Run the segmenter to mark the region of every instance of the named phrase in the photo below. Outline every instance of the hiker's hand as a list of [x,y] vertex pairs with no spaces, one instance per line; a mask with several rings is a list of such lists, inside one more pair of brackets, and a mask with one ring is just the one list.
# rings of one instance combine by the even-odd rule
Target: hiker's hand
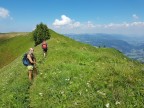
[[34,64],[34,68],[37,68],[36,64],[35,66]]
[[34,67],[36,67],[36,64],[34,64]]

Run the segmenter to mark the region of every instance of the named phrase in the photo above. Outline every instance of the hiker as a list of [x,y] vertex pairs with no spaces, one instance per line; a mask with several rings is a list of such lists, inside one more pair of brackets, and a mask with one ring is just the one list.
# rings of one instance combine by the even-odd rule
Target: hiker
[[36,59],[34,55],[34,49],[32,48],[30,48],[28,54],[27,52],[27,57],[29,61],[29,63],[27,67],[28,69],[28,75],[30,82],[31,82],[33,78],[37,75],[36,63]]
[[48,44],[47,46],[46,40],[43,40],[42,45],[43,52],[43,56],[46,57],[48,48]]

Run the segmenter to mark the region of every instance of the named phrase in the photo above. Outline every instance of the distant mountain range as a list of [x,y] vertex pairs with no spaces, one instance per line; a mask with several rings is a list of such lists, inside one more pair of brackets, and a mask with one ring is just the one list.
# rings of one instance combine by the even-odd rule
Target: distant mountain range
[[99,33],[95,34],[64,34],[64,35],[69,37],[77,41],[80,41],[81,42],[90,44],[94,46],[101,47],[106,47],[115,48],[123,53],[129,57],[140,61],[144,62],[144,36],[128,36],[116,34],[108,34]]

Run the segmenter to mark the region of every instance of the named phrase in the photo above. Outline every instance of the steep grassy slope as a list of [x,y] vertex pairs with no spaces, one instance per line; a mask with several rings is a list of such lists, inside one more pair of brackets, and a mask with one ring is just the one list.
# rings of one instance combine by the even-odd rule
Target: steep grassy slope
[[57,34],[51,31],[51,38],[48,42],[49,46],[48,56],[43,59],[41,46],[37,46],[35,49],[35,53],[37,60],[37,68],[39,73],[31,86],[28,82],[27,73],[27,69],[23,66],[21,61],[22,55],[10,64],[1,69],[0,70],[0,94],[0,106],[4,108],[10,107],[19,108],[19,107],[23,108],[27,107],[38,108],[70,108],[102,108],[106,107],[115,108],[134,108],[132,107],[140,108],[144,106],[144,84],[143,86],[144,78],[144,72],[143,65],[137,62],[132,61],[127,58],[121,53],[115,49],[101,48],[96,48],[89,45],[83,44]]
[[34,46],[34,42],[33,42],[31,34],[25,33],[9,33],[7,34],[0,34],[0,68],[1,68],[6,65],[8,64],[19,56],[26,51],[29,47],[33,47]]

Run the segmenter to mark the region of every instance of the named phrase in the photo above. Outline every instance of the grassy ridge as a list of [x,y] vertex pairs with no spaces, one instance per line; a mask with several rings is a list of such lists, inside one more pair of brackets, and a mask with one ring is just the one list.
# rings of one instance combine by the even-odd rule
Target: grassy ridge
[[0,79],[0,107],[3,108],[24,108],[28,107],[29,103],[29,94],[28,90],[29,86],[30,86],[28,81],[26,69],[23,65],[21,59],[23,57],[20,57],[18,58],[11,63],[0,70],[0,74],[1,78]]
[[110,49],[104,48],[97,49],[91,46],[82,44],[74,41],[67,38],[54,33],[52,33],[52,37],[49,43],[49,50],[48,57],[43,60],[42,57],[40,46],[36,48],[36,55],[38,59],[39,75],[32,86],[30,90],[30,96],[31,104],[30,102],[31,107],[37,108],[42,107],[56,107],[69,108],[67,107],[76,108],[92,108],[90,107],[98,108],[102,108],[107,106],[112,107],[119,107],[123,108],[134,107],[139,107],[139,108],[143,106],[143,95],[144,95],[142,82],[144,81],[144,71],[142,70],[143,66],[139,63],[128,59],[123,54],[118,51],[114,49]]
[[15,34],[11,33],[13,34],[6,34],[3,36],[0,35],[0,68],[1,68],[6,65],[8,64],[19,56],[26,51],[27,51],[28,48],[34,46],[34,42],[33,42],[31,34],[23,34],[25,33],[20,34],[20,33]]
[[83,44],[75,41],[51,31],[51,38],[48,42],[49,47],[48,56],[44,59],[42,54],[42,50],[40,45],[35,48],[35,53],[37,60],[37,66],[39,73],[31,86],[29,85],[27,75],[27,69],[23,66],[21,61],[22,55],[20,56],[14,61],[0,70],[0,94],[0,107],[8,108],[10,107],[21,108],[25,107],[40,108],[50,107],[55,108],[59,107],[62,108],[69,108],[67,107],[76,108],[102,108],[106,107],[115,108],[134,108],[132,107],[140,108],[144,106],[144,98],[143,100],[144,92],[144,88],[143,84],[144,80],[144,72],[143,65],[137,62],[131,60],[127,58],[121,53],[115,49],[101,48],[96,48],[89,45]]
[[[24,108],[28,107],[29,103],[29,95],[28,90],[29,86],[30,86],[28,81],[26,67],[24,67],[22,63],[22,59],[23,53],[27,51],[28,49],[34,45],[31,34],[19,33],[12,33],[8,34],[1,34],[0,37],[0,74],[1,78],[0,79],[0,94],[1,92],[0,99],[0,107],[3,108],[13,108],[11,107],[18,108]],[[6,65],[8,66],[5,66]]]

